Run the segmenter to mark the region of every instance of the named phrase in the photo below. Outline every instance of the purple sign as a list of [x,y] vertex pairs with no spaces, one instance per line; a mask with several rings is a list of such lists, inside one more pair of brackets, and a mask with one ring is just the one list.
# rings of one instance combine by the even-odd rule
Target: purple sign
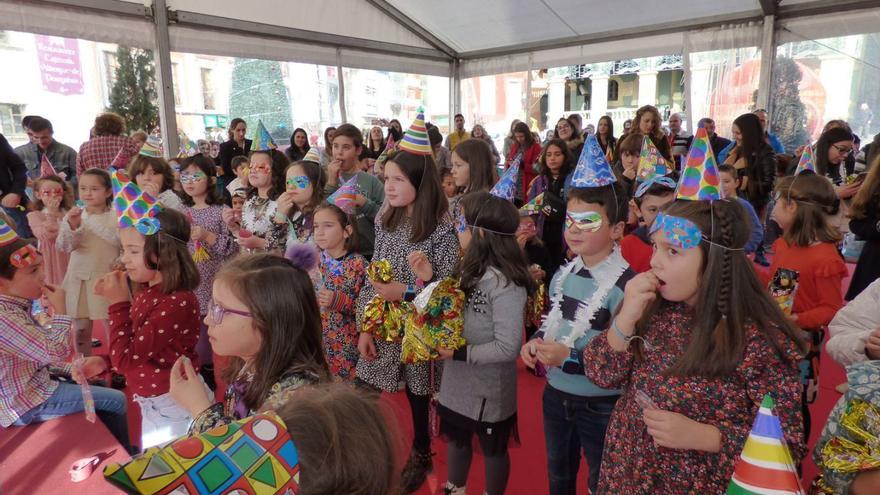
[[67,95],[84,93],[84,86],[77,41],[78,40],[53,36],[35,35],[36,48],[40,70],[43,89],[49,92]]

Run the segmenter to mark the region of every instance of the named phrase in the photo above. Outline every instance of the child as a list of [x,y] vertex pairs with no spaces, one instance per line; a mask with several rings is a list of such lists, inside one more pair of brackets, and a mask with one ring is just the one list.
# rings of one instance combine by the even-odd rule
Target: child
[[823,336],[822,328],[828,325],[836,313],[843,305],[842,280],[848,273],[845,263],[836,246],[843,236],[830,222],[830,218],[838,213],[839,200],[832,185],[825,177],[807,172],[794,176],[785,177],[778,182],[775,189],[776,204],[771,215],[783,232],[783,236],[775,241],[772,246],[775,254],[768,272],[761,273],[762,280],[766,285],[780,268],[796,271],[799,275],[790,319],[794,325],[807,332],[807,340],[813,343],[803,363],[804,398],[803,407],[805,430],[805,438],[809,438],[810,415],[807,405],[815,399],[815,382],[818,372],[812,362],[818,358]]
[[[51,378],[50,367],[58,367],[62,373],[71,374],[71,365],[64,363],[73,351],[70,333],[73,327],[71,318],[66,315],[65,292],[59,287],[44,281],[43,258],[32,245],[18,236],[6,222],[0,221],[0,329],[0,401],[0,427],[5,428],[50,420],[57,417],[80,413],[85,409],[80,385],[59,382]],[[97,415],[119,442],[129,450],[125,397],[121,392],[103,387],[92,387],[92,394]],[[51,324],[40,326],[31,315],[32,302],[45,296],[54,312]],[[82,362],[82,373],[75,374],[78,381],[91,378],[103,372],[106,366],[101,358],[89,357]]]
[[287,233],[287,222],[274,219],[277,208],[277,199],[283,189],[278,187],[277,182],[273,180],[274,161],[287,160],[282,152],[266,151],[256,151],[251,154],[248,178],[251,187],[239,220],[231,209],[223,212],[224,220],[232,233],[239,233],[239,245],[246,250],[262,250],[279,252],[285,247]]
[[446,196],[447,200],[451,200],[458,195],[458,188],[455,184],[455,182],[450,168],[445,168],[442,172],[441,179],[441,183],[444,195]]
[[[196,262],[200,283],[195,289],[199,305],[200,322],[204,320],[211,297],[211,286],[216,273],[224,262],[238,251],[238,245],[228,231],[222,218],[223,207],[220,203],[219,192],[216,186],[216,167],[211,159],[202,155],[196,155],[184,161],[184,167],[180,175],[183,188],[184,214],[190,219],[191,231],[187,247]],[[202,374],[210,387],[214,382],[213,369],[213,357],[207,334],[207,325],[200,323],[199,338],[196,349]]]
[[[621,254],[635,273],[643,273],[650,270],[650,260],[653,253],[653,245],[650,239],[649,232],[657,215],[662,208],[673,201],[676,181],[673,177],[657,176],[638,184],[634,195],[629,204],[631,210],[639,220],[639,227],[629,234],[625,235],[620,244]],[[626,152],[622,156],[627,157]]]
[[293,392],[303,386],[325,381],[330,377],[323,351],[319,311],[312,283],[306,271],[309,267],[300,268],[286,258],[266,253],[239,256],[226,263],[215,278],[206,323],[214,352],[219,356],[234,358],[224,375],[230,380],[223,401],[215,403],[199,380],[191,361],[182,356],[175,362],[171,373],[170,388],[172,398],[195,418],[189,432],[199,433],[266,410],[276,410],[288,400]]
[[536,219],[537,235],[543,242],[548,252],[549,268],[548,274],[552,276],[565,260],[565,250],[563,240],[563,224],[565,216],[564,185],[572,169],[572,159],[568,152],[566,142],[560,139],[555,139],[548,142],[539,161],[540,173],[529,186],[527,201],[531,201],[543,194],[541,212]]
[[873,282],[853,300],[838,312],[828,326],[830,337],[826,345],[826,352],[842,366],[846,367],[854,363],[872,360],[880,360],[880,279]]
[[[187,248],[187,242],[190,238],[190,226],[185,216],[176,210],[166,209],[160,211],[155,199],[141,196],[149,206],[147,212],[124,211],[119,200],[128,195],[125,190],[141,193],[117,171],[113,176],[120,184],[116,191],[115,205],[119,221],[125,271],[114,271],[102,277],[94,291],[109,302],[110,360],[115,369],[126,376],[126,393],[140,405],[142,428],[140,437],[144,448],[163,443],[186,432],[191,419],[186,412],[177,406],[168,394],[168,381],[173,363],[179,356],[196,357],[195,349],[199,334],[199,302],[193,291],[199,284],[199,274]],[[130,295],[129,282],[142,285],[132,301]],[[149,230],[145,221],[151,221]]]
[[744,212],[737,202],[717,199],[713,201],[674,201],[654,221],[651,237],[656,246],[649,271],[635,276],[626,286],[623,304],[605,332],[588,344],[584,354],[587,378],[602,386],[623,388],[623,394],[614,409],[608,429],[600,479],[601,493],[651,494],[660,493],[724,493],[764,395],[771,394],[795,463],[806,453],[801,428],[798,375],[798,344],[794,329],[758,281],[742,249],[750,233],[742,220]]
[[[431,156],[430,145],[412,137],[409,129],[399,151],[390,157],[386,165],[385,195],[389,202],[377,218],[375,260],[389,260],[393,271],[393,281],[389,283],[373,282],[365,285],[358,298],[358,320],[363,323],[363,308],[376,294],[388,301],[412,301],[423,284],[450,276],[458,256],[458,242],[448,217],[448,205],[441,191],[436,167]],[[402,380],[406,382],[406,391],[412,414],[415,435],[412,450],[402,475],[403,490],[409,494],[422,485],[432,467],[428,418],[430,394],[434,391],[440,374],[431,371],[432,363],[401,364],[401,342],[376,339],[362,328],[358,346],[361,358],[357,365],[357,382],[373,389],[396,393]],[[411,264],[427,269],[414,270]]]
[[164,207],[182,211],[183,203],[180,198],[174,190],[174,173],[169,163],[160,157],[147,155],[142,152],[128,165],[128,175],[139,187],[157,199]]
[[182,184],[180,180],[180,175],[182,164],[180,158],[172,158],[167,161],[172,171],[173,179],[173,186],[172,190],[179,198],[183,191]]
[[554,275],[548,288],[551,299],[550,311],[535,337],[522,347],[521,355],[526,365],[534,367],[537,361],[547,368],[548,382],[543,395],[543,411],[551,495],[576,492],[578,467],[581,448],[589,467],[588,484],[592,493],[596,493],[608,420],[621,392],[615,387],[600,387],[584,375],[583,348],[606,328],[614,310],[622,300],[624,287],[634,274],[615,246],[615,240],[621,236],[627,212],[627,198],[619,183],[613,182],[606,186],[571,189],[568,194],[565,239],[575,258]]
[[74,205],[72,192],[62,178],[53,175],[39,179],[34,186],[36,198],[27,217],[31,230],[38,241],[38,248],[42,254],[46,281],[51,284],[57,285],[62,283],[68,266],[69,254],[56,248],[56,243],[61,221],[65,215]]
[[372,175],[358,170],[359,157],[363,148],[363,137],[361,131],[352,124],[343,124],[336,129],[332,138],[332,160],[327,166],[327,182],[324,193],[328,197],[344,183],[356,177],[357,186],[360,192],[357,196],[355,213],[357,230],[360,234],[359,240],[360,252],[366,259],[372,259],[375,241],[375,219],[385,199],[382,182]]
[[752,204],[744,199],[739,197],[737,194],[741,180],[735,167],[727,164],[722,164],[718,166],[719,177],[722,190],[726,199],[735,200],[741,204],[747,213],[750,223],[750,234],[749,241],[744,248],[746,254],[752,254],[763,240],[763,226]]
[[58,250],[70,253],[68,268],[62,285],[66,294],[66,307],[76,323],[76,351],[86,356],[91,354],[93,321],[107,319],[108,302],[94,294],[94,287],[99,278],[111,271],[111,265],[120,255],[120,246],[115,215],[110,208],[113,193],[109,173],[100,169],[88,169],[79,178],[79,197],[84,206],[74,206],[66,214],[60,225],[57,241]]
[[230,195],[234,195],[235,191],[240,188],[247,188],[249,185],[247,178],[247,172],[246,170],[249,164],[249,159],[245,156],[238,155],[240,156],[233,157],[231,161],[231,167],[235,176],[235,177],[226,187],[230,194]]
[[466,194],[460,204],[460,215],[456,221],[456,230],[464,254],[456,269],[456,275],[466,296],[463,336],[468,345],[456,350],[439,349],[441,359],[445,360],[438,407],[441,434],[448,439],[448,479],[444,494],[464,494],[472,457],[472,440],[476,436],[485,459],[486,494],[499,495],[505,493],[510,469],[508,442],[518,440],[516,407],[517,401],[516,359],[522,342],[523,312],[528,292],[534,292],[534,284],[524,255],[514,238],[519,225],[519,215],[512,203],[484,192]]
[[321,309],[324,347],[331,373],[338,379],[346,381],[353,381],[355,377],[355,368],[358,358],[358,350],[357,346],[358,334],[355,309],[354,304],[366,281],[366,260],[356,252],[357,236],[349,215],[336,205],[325,204],[316,209],[314,220],[314,229],[315,242],[322,251],[320,265],[321,280],[318,287],[318,302]]
[[[460,143],[451,154],[451,171],[455,186],[463,194],[482,191],[488,192],[498,180],[496,162],[490,148],[483,140],[467,140]],[[456,207],[460,198],[450,201],[450,212],[457,217]]]
[[288,235],[287,244],[288,248],[296,244],[311,243],[313,235],[313,220],[314,212],[323,199],[324,189],[324,175],[319,163],[300,161],[289,165],[285,173],[286,179],[286,191],[278,197],[278,208],[276,213],[277,221],[285,221],[288,225]]

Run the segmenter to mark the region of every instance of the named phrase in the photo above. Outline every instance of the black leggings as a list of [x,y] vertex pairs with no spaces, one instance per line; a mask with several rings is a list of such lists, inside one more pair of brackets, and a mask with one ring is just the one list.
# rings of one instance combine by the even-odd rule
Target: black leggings
[[417,450],[424,451],[430,450],[429,416],[430,396],[426,395],[417,395],[411,392],[410,388],[406,386],[406,394],[410,407],[412,416],[414,435],[413,444],[413,448]]
[[[506,447],[502,453],[494,456],[484,456],[485,467],[486,493],[490,495],[499,495],[504,493],[507,485],[510,469],[510,458]],[[450,441],[448,445],[448,481],[460,488],[466,485],[472,458],[472,447],[470,443],[461,444]]]

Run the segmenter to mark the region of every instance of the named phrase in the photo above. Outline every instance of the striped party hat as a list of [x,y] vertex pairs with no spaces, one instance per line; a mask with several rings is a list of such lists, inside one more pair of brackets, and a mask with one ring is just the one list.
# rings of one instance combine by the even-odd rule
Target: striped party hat
[[770,395],[766,393],[740,457],[734,468],[734,473],[726,492],[727,495],[803,495],[795,465],[787,447],[779,418],[773,413],[774,403]]
[[571,187],[578,188],[589,188],[607,186],[617,181],[611,167],[594,134],[589,134],[586,139],[575,169],[572,173]]
[[262,151],[273,150],[277,148],[277,146],[261,120],[258,121],[251,148],[252,151]]
[[354,175],[351,179],[341,184],[338,189],[327,198],[327,202],[335,205],[348,214],[353,214],[356,207],[355,203],[356,197],[359,193],[359,188],[357,182],[357,175]]
[[404,150],[412,154],[421,155],[432,156],[432,149],[429,140],[424,118],[424,111],[420,106],[416,117],[402,139],[399,145],[399,149]]
[[669,171],[667,163],[649,137],[644,135],[638,166],[636,180],[643,182],[659,175],[667,175]]
[[795,171],[794,175],[797,175],[805,171],[812,171],[814,174],[816,171],[815,166],[812,146],[808,143],[804,148],[801,155]]
[[508,201],[513,201],[516,196],[516,188],[518,184],[519,172],[522,161],[522,154],[518,154],[516,158],[511,164],[499,180],[490,191],[492,195]]
[[9,244],[20,238],[15,231],[9,224],[7,224],[4,220],[0,219],[0,246],[4,246]]
[[163,144],[161,138],[157,136],[149,135],[147,140],[142,147],[139,154],[144,156],[156,158],[161,158],[163,155]]
[[308,150],[302,160],[304,161],[308,161],[320,164],[321,160],[318,148],[313,146]]
[[114,195],[113,205],[117,216],[119,228],[135,227],[142,235],[152,235],[159,231],[160,223],[155,217],[161,209],[157,199],[144,191],[136,184],[121,170],[115,170],[112,175],[112,187]]
[[681,177],[679,181],[676,193],[676,199],[695,200],[714,200],[723,199],[723,192],[720,186],[720,178],[718,172],[717,162],[710,144],[708,133],[704,127],[698,128],[686,158]]

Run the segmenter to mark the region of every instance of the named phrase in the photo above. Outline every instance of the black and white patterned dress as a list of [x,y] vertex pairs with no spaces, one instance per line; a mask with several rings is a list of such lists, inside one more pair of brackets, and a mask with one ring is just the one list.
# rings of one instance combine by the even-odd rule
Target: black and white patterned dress
[[[433,268],[434,281],[450,276],[459,256],[459,243],[451,221],[447,214],[432,234],[423,241],[415,243],[410,242],[411,227],[408,222],[400,226],[395,232],[388,232],[382,226],[382,211],[376,217],[376,240],[373,260],[387,259],[391,264],[395,280],[404,284],[414,284],[416,279],[409,266],[407,258],[411,252],[421,251],[426,254]],[[429,387],[431,363],[402,364],[400,360],[401,350],[401,342],[388,342],[375,338],[377,357],[372,360],[359,359],[356,371],[358,378],[375,387],[388,392],[394,392],[398,390],[400,379],[405,380],[412,392],[418,395],[427,395],[439,389],[440,373],[434,372],[434,387]],[[372,284],[367,282],[357,298],[357,320],[360,325],[363,320],[363,308],[376,294]]]

